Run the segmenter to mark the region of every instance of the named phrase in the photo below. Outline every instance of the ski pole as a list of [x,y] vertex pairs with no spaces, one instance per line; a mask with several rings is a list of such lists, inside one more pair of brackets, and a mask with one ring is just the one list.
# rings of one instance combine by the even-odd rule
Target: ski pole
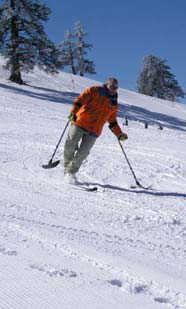
[[60,160],[58,160],[54,162],[52,162],[58,148],[64,135],[67,128],[70,122],[70,120],[68,120],[63,131],[59,140],[57,144],[53,154],[52,155],[51,159],[49,160],[48,164],[44,165],[41,166],[46,169],[47,169],[55,167],[60,163]]
[[124,150],[124,149],[120,141],[119,140],[119,144],[123,153],[128,164],[132,174],[135,180],[137,186],[142,188],[146,189],[148,188],[143,187],[139,182],[137,179],[137,178],[131,165],[125,151]]

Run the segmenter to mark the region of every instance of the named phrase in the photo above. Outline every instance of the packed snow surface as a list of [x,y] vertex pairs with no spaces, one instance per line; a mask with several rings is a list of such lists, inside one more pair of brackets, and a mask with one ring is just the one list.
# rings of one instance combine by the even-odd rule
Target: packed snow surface
[[[46,170],[42,168],[42,164],[47,164],[53,153],[63,130],[74,98],[87,87],[100,84],[95,81],[65,73],[54,75],[48,75],[38,70],[24,76],[26,84],[21,86],[9,82],[7,72],[2,69],[3,60],[1,58],[0,81],[0,154],[1,158],[0,183],[0,308],[7,309],[11,308],[114,309],[125,309],[186,308],[186,136],[186,109],[184,105],[152,98],[119,88],[119,108],[118,121],[123,131],[130,137],[123,145],[131,165],[139,182],[144,186],[152,186],[150,190],[130,187],[136,184],[116,138],[106,124],[101,136],[97,141],[90,154],[77,175],[80,182],[86,182],[98,187],[98,192],[86,192],[82,186],[75,186],[65,183],[63,172],[63,149],[66,132],[54,160],[60,159],[61,163],[55,168]],[[129,124],[125,126],[127,116]],[[149,129],[144,129],[147,122]]]

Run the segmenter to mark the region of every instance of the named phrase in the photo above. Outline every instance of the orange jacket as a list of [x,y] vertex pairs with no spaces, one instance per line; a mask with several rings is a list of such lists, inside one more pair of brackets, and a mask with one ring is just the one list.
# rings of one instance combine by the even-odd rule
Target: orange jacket
[[113,132],[117,136],[121,135],[122,133],[121,129],[118,124],[116,119],[118,110],[117,95],[111,96],[106,86],[94,86],[87,89],[75,99],[74,104],[71,110],[71,114],[76,114],[77,120],[73,123],[76,125],[89,131],[94,133],[98,136],[101,134],[103,127],[106,122],[109,122],[109,127]]

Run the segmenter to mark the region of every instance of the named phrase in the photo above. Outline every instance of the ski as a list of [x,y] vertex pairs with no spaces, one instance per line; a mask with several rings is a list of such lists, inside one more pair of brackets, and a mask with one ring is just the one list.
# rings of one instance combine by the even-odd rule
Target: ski
[[84,190],[90,192],[97,192],[98,191],[98,187],[96,186],[89,185],[88,183],[78,183],[74,185],[76,186],[83,189]]
[[92,187],[84,185],[79,185],[75,184],[77,185],[72,185],[73,189],[78,190],[89,192],[97,192],[98,191],[98,187],[94,187],[96,186]]
[[[68,184],[75,188],[74,189],[87,191],[88,192],[98,192],[96,191],[103,192],[101,193],[108,191],[106,190],[111,190],[116,189],[117,191],[117,187],[109,185],[100,184],[96,183],[89,183],[88,181],[78,180],[77,179],[74,183],[72,182],[71,184],[71,178],[69,183],[67,180],[67,184]],[[139,191],[142,190],[153,190],[152,185],[148,186],[144,186],[138,183],[131,185],[128,187],[123,187],[123,191],[130,190],[135,192],[135,190]],[[122,188],[118,188],[121,190],[122,190]]]
[[90,185],[87,183],[78,182],[74,183],[67,183],[66,181],[65,185],[70,185],[71,187],[72,188],[77,190],[81,190],[89,192],[96,192],[98,191],[98,187],[93,185]]
[[82,187],[85,191],[92,192],[97,192],[98,191],[98,187],[93,186],[95,187],[82,186]]

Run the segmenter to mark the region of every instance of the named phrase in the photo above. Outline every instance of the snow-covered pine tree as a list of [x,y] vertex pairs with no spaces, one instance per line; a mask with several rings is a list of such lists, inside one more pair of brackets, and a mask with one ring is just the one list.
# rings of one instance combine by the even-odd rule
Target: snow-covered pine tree
[[75,47],[74,36],[70,31],[66,31],[65,36],[65,40],[60,43],[59,45],[59,49],[60,53],[59,56],[59,60],[61,68],[65,67],[66,66],[70,66],[71,68],[72,73],[75,75],[77,74],[76,67],[76,51]]
[[53,42],[48,39],[43,27],[42,22],[47,21],[50,13],[51,13],[50,9],[38,0],[1,0],[2,4],[0,7],[0,22],[1,26],[0,31],[0,51],[7,59],[6,67],[10,70],[10,80],[17,83],[22,84],[23,82],[21,75],[21,71],[29,71],[33,69],[36,64],[41,68],[48,72],[55,73],[58,67],[58,51]]
[[142,71],[139,76],[138,81],[138,91],[143,94],[169,100],[174,101],[179,97],[183,97],[185,96],[184,92],[178,84],[177,80],[176,80],[174,75],[170,71],[170,67],[166,63],[167,61],[152,55],[149,55],[144,58],[144,66]]
[[88,49],[89,51],[92,47],[92,44],[90,44],[86,43],[84,39],[87,34],[88,33],[84,31],[82,24],[79,21],[74,24],[75,31],[74,34],[75,38],[77,38],[76,43],[76,47],[77,65],[77,69],[80,75],[80,76],[84,76],[85,73],[93,74],[97,73],[95,71],[95,66],[93,62],[94,61],[90,61],[86,58],[87,52]]
[[59,46],[60,53],[59,60],[61,67],[62,68],[66,66],[70,66],[71,68],[72,73],[75,75],[79,73],[81,77],[86,73],[93,74],[97,73],[95,71],[95,67],[94,63],[86,58],[87,52],[88,49],[89,51],[92,47],[92,45],[85,42],[84,38],[87,34],[83,29],[83,27],[80,22],[76,22],[74,25],[74,32],[67,31],[65,35],[65,40],[60,43]]

